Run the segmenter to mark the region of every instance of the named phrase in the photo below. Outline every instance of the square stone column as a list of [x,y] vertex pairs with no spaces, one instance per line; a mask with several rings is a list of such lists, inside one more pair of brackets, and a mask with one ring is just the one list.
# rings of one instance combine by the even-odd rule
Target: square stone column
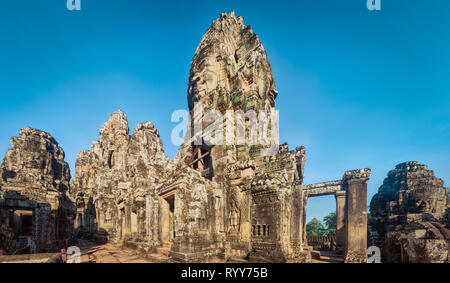
[[336,203],[336,226],[337,250],[336,248],[337,253],[342,254],[344,253],[346,245],[346,200],[346,191],[339,191],[335,193]]
[[367,263],[367,184],[371,173],[370,169],[363,169],[361,170],[348,171],[344,176],[343,183],[347,191],[346,238],[346,243],[345,262],[350,263]]

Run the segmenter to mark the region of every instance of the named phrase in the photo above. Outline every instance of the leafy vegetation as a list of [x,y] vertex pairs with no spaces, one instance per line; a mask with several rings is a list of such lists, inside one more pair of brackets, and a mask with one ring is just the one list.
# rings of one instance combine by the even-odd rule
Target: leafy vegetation
[[[336,213],[334,212],[332,213],[331,213],[323,219],[323,223],[321,221],[315,218],[313,219],[306,225],[307,233],[310,236],[332,236],[336,235]],[[325,223],[325,227],[324,224],[322,224]]]
[[337,219],[336,214],[334,211],[332,214],[331,212],[328,216],[324,217],[323,221],[328,229],[336,229],[337,225]]
[[236,106],[240,104],[241,97],[241,93],[239,92],[232,92],[230,95],[231,100],[234,106]]

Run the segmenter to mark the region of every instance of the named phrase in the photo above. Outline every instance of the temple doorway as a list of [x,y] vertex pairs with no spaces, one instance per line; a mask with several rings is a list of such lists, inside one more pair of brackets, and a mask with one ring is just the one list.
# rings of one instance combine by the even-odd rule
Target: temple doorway
[[306,228],[308,245],[313,247],[316,250],[326,250],[331,251],[336,249],[336,201],[333,195],[312,197],[308,198],[306,216]]
[[32,236],[32,230],[33,224],[32,211],[22,210],[10,210],[9,214],[10,220],[9,219],[10,227],[14,232],[16,236]]
[[163,196],[160,201],[161,209],[160,219],[161,227],[161,240],[164,246],[172,243],[174,238],[176,237],[175,230],[175,196],[174,191],[173,193]]
[[26,236],[32,236],[32,222],[33,224],[32,218],[32,214],[30,213],[28,214],[22,214],[21,217],[21,221],[20,234]]
[[120,217],[121,231],[121,240],[123,240],[125,239],[126,229],[126,225],[125,212],[125,208],[122,208],[118,211],[120,211]]

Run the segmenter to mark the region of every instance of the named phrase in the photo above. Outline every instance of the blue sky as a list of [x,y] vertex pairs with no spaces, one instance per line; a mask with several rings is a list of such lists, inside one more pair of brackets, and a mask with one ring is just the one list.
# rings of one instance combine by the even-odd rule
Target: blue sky
[[[274,1],[260,0],[220,1],[86,0],[82,0],[82,11],[67,11],[65,0],[20,1],[2,0],[0,12],[0,157],[10,148],[9,140],[21,128],[29,126],[50,132],[65,150],[67,160],[73,169],[77,154],[91,145],[109,114],[119,109],[126,111],[132,131],[140,122],[151,121],[160,129],[167,155],[174,157],[178,148],[170,143],[170,135],[174,125],[169,121],[173,110],[187,108],[187,84],[190,62],[203,34],[221,12],[235,10],[260,37],[267,51],[279,92],[277,107],[280,111],[280,138],[293,148],[303,144],[307,149],[306,183],[311,183],[340,179],[346,170],[370,167],[373,173],[369,186],[369,200],[376,192],[388,172],[401,162],[415,160],[428,165],[448,186],[450,182],[450,32],[449,1],[441,0],[382,0],[382,11],[367,11],[365,0],[342,0]],[[311,199],[308,209],[308,218],[322,218],[334,209],[334,197]]]

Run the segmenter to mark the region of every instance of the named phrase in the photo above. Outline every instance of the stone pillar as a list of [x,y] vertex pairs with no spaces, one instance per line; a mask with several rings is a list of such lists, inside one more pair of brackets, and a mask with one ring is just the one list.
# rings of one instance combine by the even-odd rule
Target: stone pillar
[[344,253],[346,245],[346,191],[339,191],[335,193],[336,203],[336,236],[337,240],[336,244],[337,246],[336,251],[340,254]]
[[141,239],[145,239],[146,232],[145,219],[145,203],[142,207],[141,204],[138,208],[137,215],[138,213],[138,232],[137,230],[138,237],[141,241]]
[[370,169],[363,169],[359,170],[349,171],[344,175],[343,184],[347,191],[347,206],[346,229],[346,243],[345,262],[350,263],[367,263],[367,185],[371,171]]
[[241,195],[242,199],[240,199],[240,214],[241,220],[240,227],[241,241],[244,242],[251,242],[252,233],[251,216],[251,208],[252,198],[250,192],[251,191],[246,191]]
[[155,199],[157,200],[152,200],[153,204],[153,210],[152,208],[153,218],[153,222],[149,222],[148,225],[151,228],[149,229],[153,228],[153,242],[157,244],[161,243],[160,242],[160,234],[159,227],[161,226],[160,219],[160,212],[159,214],[160,209],[159,204],[159,200]]
[[291,241],[298,244],[303,245],[303,239],[302,235],[303,227],[303,192],[301,188],[295,187],[294,193],[292,195],[292,200],[290,201],[291,209],[291,218],[290,222],[291,229],[290,234],[291,232]]
[[102,221],[99,209],[96,205],[95,207],[95,215],[94,222],[96,227],[94,228],[98,229],[100,226]]
[[303,226],[302,233],[302,241],[304,245],[306,245],[308,244],[307,239],[307,231],[306,227],[307,223],[306,219],[307,215],[307,211],[308,195],[304,195],[303,198],[303,209],[302,222]]
[[125,222],[126,228],[125,226],[126,236],[131,236],[131,207],[128,203],[126,206],[125,204]]

